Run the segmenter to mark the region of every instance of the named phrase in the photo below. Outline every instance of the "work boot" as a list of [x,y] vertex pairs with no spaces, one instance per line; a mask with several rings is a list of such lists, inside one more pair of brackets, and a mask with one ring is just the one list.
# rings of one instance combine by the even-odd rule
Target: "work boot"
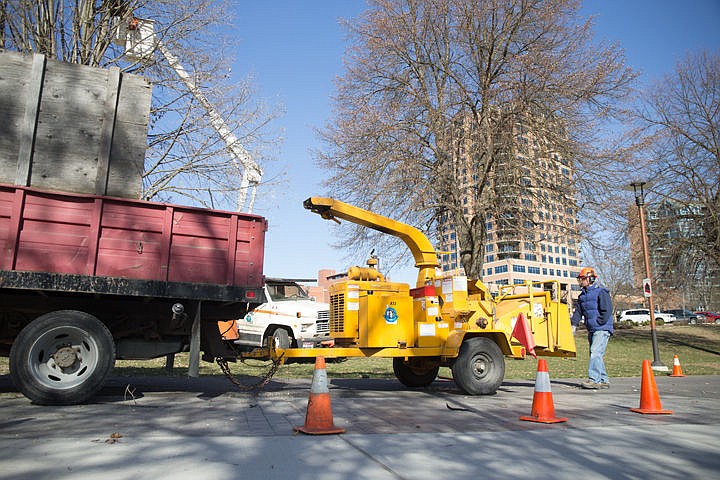
[[600,382],[600,387],[598,388],[604,389],[608,389],[610,385],[609,382]]
[[591,389],[596,390],[602,388],[601,384],[590,380],[587,381],[583,382],[582,382],[580,386],[584,389]]

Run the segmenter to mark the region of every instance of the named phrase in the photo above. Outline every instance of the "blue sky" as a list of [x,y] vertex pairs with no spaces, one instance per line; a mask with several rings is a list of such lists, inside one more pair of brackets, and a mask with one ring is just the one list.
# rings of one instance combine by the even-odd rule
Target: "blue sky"
[[[232,74],[240,76],[252,74],[260,96],[270,102],[283,103],[286,114],[275,123],[275,128],[284,130],[284,140],[273,163],[263,164],[266,179],[282,179],[282,184],[259,188],[254,212],[268,218],[269,230],[266,235],[265,274],[274,277],[313,278],[322,267],[344,271],[349,265],[348,252],[335,249],[331,246],[335,229],[329,222],[303,209],[302,202],[305,198],[324,194],[320,183],[327,175],[314,164],[311,151],[320,145],[312,129],[325,124],[331,113],[330,97],[333,92],[333,79],[343,72],[344,33],[337,19],[355,17],[365,9],[364,0],[309,0],[305,1],[277,0],[262,2],[248,0],[235,2],[235,33],[239,42]],[[628,64],[643,73],[642,81],[650,82],[671,71],[678,60],[688,51],[704,48],[715,50],[720,48],[720,0],[586,0],[583,12],[596,15],[596,36],[611,41],[617,41],[625,51]],[[393,280],[414,283],[416,269],[409,267],[389,272]],[[360,252],[360,259],[351,263],[361,262],[366,252]]]

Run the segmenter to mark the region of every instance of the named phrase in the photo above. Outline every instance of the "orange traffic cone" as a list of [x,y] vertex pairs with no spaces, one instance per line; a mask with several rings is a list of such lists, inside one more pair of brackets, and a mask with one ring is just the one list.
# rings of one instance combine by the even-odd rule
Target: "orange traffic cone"
[[644,414],[673,414],[672,410],[663,410],[661,404],[653,372],[652,371],[650,360],[644,360],[642,366],[641,393],[640,404],[639,408],[630,408],[631,411]]
[[325,361],[324,357],[318,356],[316,359],[311,388],[306,414],[305,425],[298,427],[294,427],[294,431],[312,435],[335,434],[344,433],[345,429],[334,426],[327,380]]
[[682,372],[681,366],[677,355],[674,355],[673,371],[672,372],[671,377],[683,377],[685,376]]
[[546,360],[539,358],[537,371],[533,401],[530,416],[520,416],[520,420],[537,422],[542,423],[555,423],[564,422],[568,420],[567,418],[556,418],[552,397],[550,381]]

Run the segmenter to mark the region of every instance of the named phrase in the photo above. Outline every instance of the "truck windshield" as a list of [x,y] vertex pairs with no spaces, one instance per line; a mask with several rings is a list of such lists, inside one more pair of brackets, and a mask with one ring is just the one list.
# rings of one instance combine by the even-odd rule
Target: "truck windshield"
[[305,290],[300,285],[292,283],[294,284],[268,284],[267,287],[269,293],[273,301],[296,300],[310,299],[309,298]]

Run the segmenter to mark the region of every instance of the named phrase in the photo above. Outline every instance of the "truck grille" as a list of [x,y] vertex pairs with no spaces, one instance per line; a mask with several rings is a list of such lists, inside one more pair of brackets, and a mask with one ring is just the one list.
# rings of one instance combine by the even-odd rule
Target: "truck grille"
[[344,322],[345,300],[344,291],[342,293],[331,295],[330,304],[331,313],[330,318],[330,323],[329,327],[331,332],[344,332]]
[[328,309],[324,311],[320,311],[317,313],[316,330],[317,335],[329,335],[329,321],[330,313]]

